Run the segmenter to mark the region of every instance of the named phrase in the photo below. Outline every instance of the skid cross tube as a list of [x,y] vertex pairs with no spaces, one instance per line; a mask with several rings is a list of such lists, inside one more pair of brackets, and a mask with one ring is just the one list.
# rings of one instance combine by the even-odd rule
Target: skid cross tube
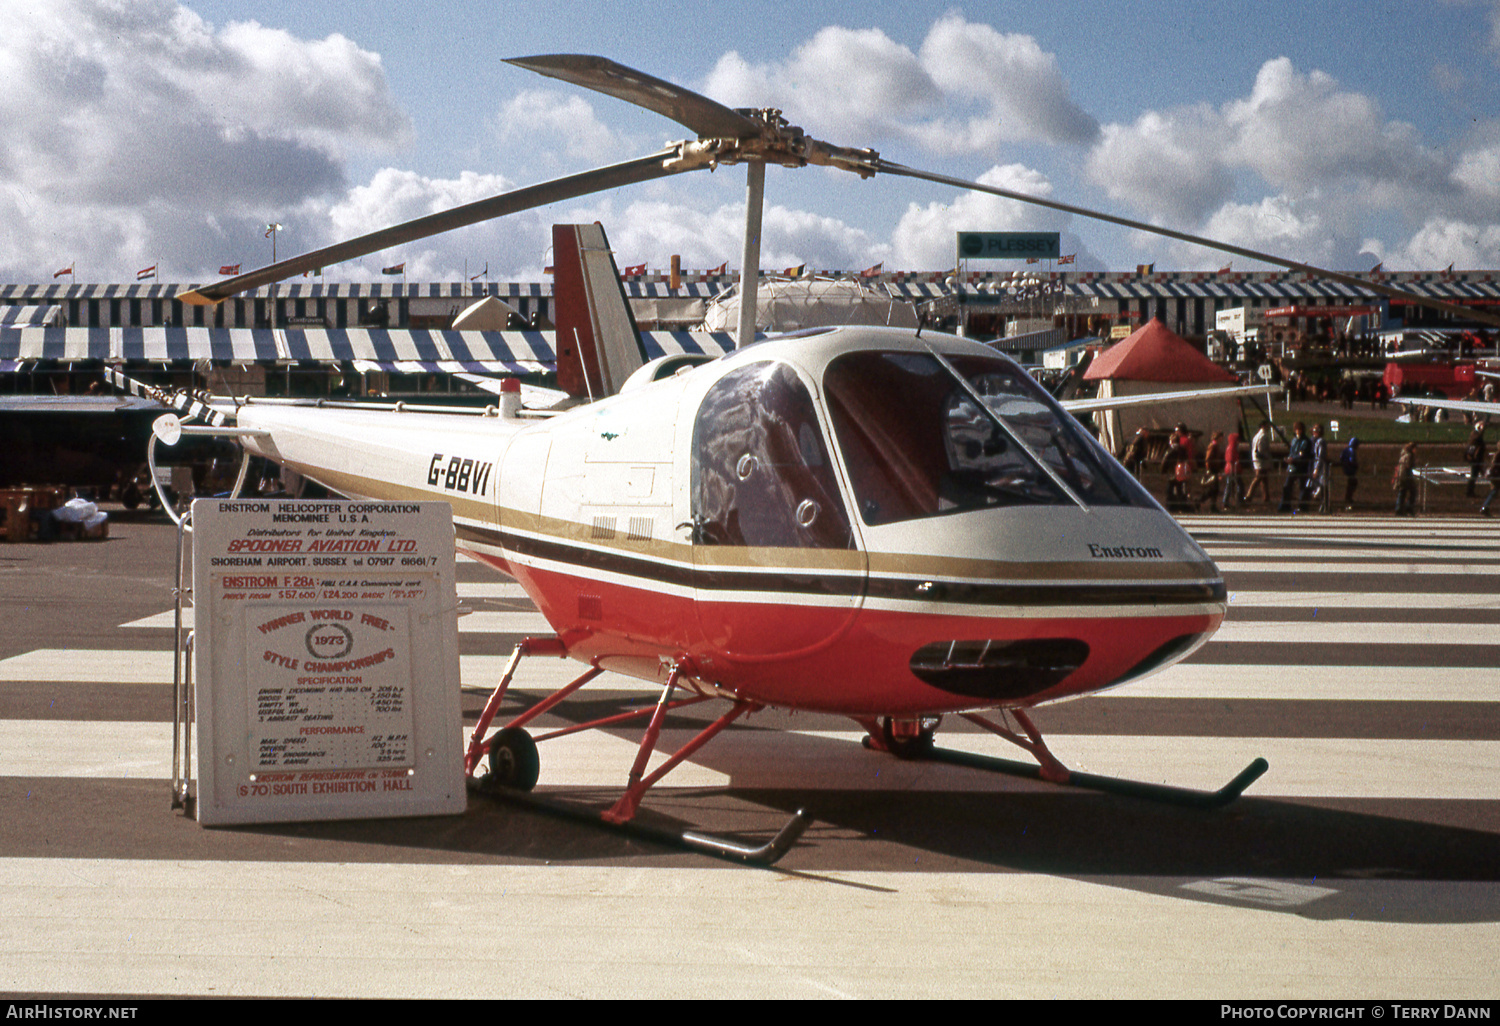
[[[652,715],[655,710],[652,706],[572,725],[538,735],[534,739],[537,743],[577,733],[586,730],[607,727]],[[668,704],[667,712],[672,712],[678,709],[712,700],[710,696],[696,695],[690,698],[675,700]]]

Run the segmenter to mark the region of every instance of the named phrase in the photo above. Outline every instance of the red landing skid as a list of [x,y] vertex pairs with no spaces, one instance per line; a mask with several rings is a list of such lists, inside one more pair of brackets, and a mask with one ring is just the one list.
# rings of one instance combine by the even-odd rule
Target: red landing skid
[[[474,788],[513,803],[577,819],[668,845],[683,846],[723,858],[767,866],[779,860],[795,843],[812,820],[800,809],[771,840],[757,847],[693,831],[671,831],[632,822],[645,792],[735,720],[761,707],[752,702],[735,702],[724,715],[703,729],[650,774],[644,772],[656,745],[667,712],[709,700],[705,695],[674,701],[670,698],[682,676],[692,670],[685,658],[673,667],[655,706],[569,726],[532,738],[523,726],[550,710],[603,671],[591,667],[573,681],[519,715],[486,740],[484,736],[499,709],[521,658],[528,655],[566,656],[566,647],[559,638],[525,638],[516,648],[497,687],[489,699],[472,733],[465,760],[465,774]],[[650,715],[622,797],[603,814],[531,794],[539,775],[537,743],[590,729],[608,727]],[[490,772],[476,781],[475,772],[488,754]]]

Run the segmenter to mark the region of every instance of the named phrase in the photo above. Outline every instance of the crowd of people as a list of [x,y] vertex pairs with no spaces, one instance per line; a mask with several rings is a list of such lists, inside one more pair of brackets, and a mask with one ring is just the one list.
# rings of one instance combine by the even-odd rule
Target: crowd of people
[[[1321,423],[1294,422],[1284,455],[1278,451],[1278,433],[1269,421],[1263,421],[1248,446],[1250,476],[1247,485],[1239,432],[1213,431],[1199,459],[1194,433],[1182,422],[1169,432],[1159,471],[1166,477],[1164,504],[1172,512],[1217,512],[1252,508],[1257,500],[1281,513],[1328,511],[1335,508],[1334,491],[1342,480],[1342,509],[1353,510],[1361,475],[1359,437],[1351,437],[1336,454],[1330,453]],[[1500,487],[1500,444],[1492,450],[1486,438],[1487,422],[1476,423],[1462,455],[1469,470],[1465,495],[1475,499],[1482,483],[1489,489],[1477,511],[1488,518]],[[1390,482],[1396,516],[1415,516],[1418,481],[1415,441],[1401,446]],[[1128,470],[1139,477],[1148,464],[1151,432],[1142,426],[1120,457]],[[1274,500],[1272,491],[1279,473],[1280,491]]]

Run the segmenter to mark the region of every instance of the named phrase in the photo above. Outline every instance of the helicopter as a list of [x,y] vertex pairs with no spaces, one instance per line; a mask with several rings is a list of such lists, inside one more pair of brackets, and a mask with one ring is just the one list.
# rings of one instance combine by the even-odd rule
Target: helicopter
[[[843,326],[756,340],[754,323],[760,216],[766,163],[922,179],[1076,213],[1342,280],[1347,276],[1111,215],[894,164],[875,153],[815,141],[772,110],[730,110],[699,94],[599,57],[558,54],[509,62],[658,111],[698,133],[647,157],[521,189],[396,226],[178,295],[186,302],[211,303],[297,273],[520,210],[694,170],[744,162],[748,179],[739,346],[727,355],[646,358],[601,225],[555,227],[558,402],[527,409],[513,380],[488,415],[268,399],[176,399],[178,407],[238,436],[243,446],[347,497],[451,502],[458,549],[519,581],[555,632],[519,644],[469,739],[464,768],[500,795],[529,802],[542,770],[537,744],[559,734],[646,720],[622,795],[594,820],[628,829],[651,787],[737,719],[768,707],[846,715],[866,730],[865,747],[899,757],[937,759],[1074,786],[1210,808],[1235,800],[1268,766],[1257,758],[1218,792],[1200,792],[1072,771],[1051,753],[1030,709],[1125,684],[1186,658],[1210,639],[1226,614],[1226,585],[1211,559],[1090,433],[1010,359],[974,340],[917,329]],[[526,726],[607,670],[656,683],[655,706],[533,737]],[[522,658],[567,657],[587,666],[576,679],[489,733]],[[941,717],[955,715],[1023,749],[1035,763],[949,752],[934,743]],[[756,847],[691,831],[676,840],[728,858],[772,862],[792,846],[810,820],[801,810],[767,844]],[[709,700],[728,708],[653,770],[647,771],[670,711]],[[1151,403],[1161,395],[1089,404]],[[1266,392],[1265,385],[1208,394]]]

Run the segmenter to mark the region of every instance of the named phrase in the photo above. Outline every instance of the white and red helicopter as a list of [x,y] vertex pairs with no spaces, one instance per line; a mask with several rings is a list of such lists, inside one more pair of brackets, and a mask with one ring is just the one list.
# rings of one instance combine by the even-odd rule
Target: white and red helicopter
[[[1335,278],[1345,276],[1106,214],[890,164],[873,151],[838,148],[807,137],[772,110],[738,111],[602,58],[560,55],[511,62],[663,112],[700,136],[638,160],[507,193],[238,276],[178,298],[205,303],[315,268],[519,210],[716,164],[747,163],[750,177],[740,348],[723,358],[666,357],[647,363],[602,227],[555,228],[558,380],[570,397],[545,411],[521,409],[519,392],[508,393],[491,416],[247,398],[195,405],[239,436],[245,447],[351,498],[450,501],[459,549],[518,580],[556,633],[521,642],[473,732],[465,766],[510,796],[525,796],[540,777],[536,741],[586,728],[618,726],[630,713],[531,738],[526,726],[606,669],[660,684],[621,797],[601,817],[611,825],[631,822],[647,790],[736,719],[765,707],[846,714],[867,730],[866,746],[902,757],[937,758],[1074,785],[1208,807],[1231,801],[1267,768],[1258,758],[1219,792],[1199,792],[1071,772],[1051,754],[1027,709],[1121,685],[1182,660],[1210,638],[1226,614],[1224,579],[1202,549],[1066,411],[1011,360],[975,341],[926,331],[853,326],[813,330],[752,343],[761,194],[766,162],[921,178],[1095,217]],[[488,733],[523,655],[567,656],[588,667],[575,681]],[[939,717],[955,713],[1032,753],[1035,765],[948,752],[932,744]],[[716,699],[728,709],[654,770],[646,772],[669,710]],[[801,812],[760,848],[690,832],[676,839],[730,857],[770,862],[786,851],[809,822]]]

